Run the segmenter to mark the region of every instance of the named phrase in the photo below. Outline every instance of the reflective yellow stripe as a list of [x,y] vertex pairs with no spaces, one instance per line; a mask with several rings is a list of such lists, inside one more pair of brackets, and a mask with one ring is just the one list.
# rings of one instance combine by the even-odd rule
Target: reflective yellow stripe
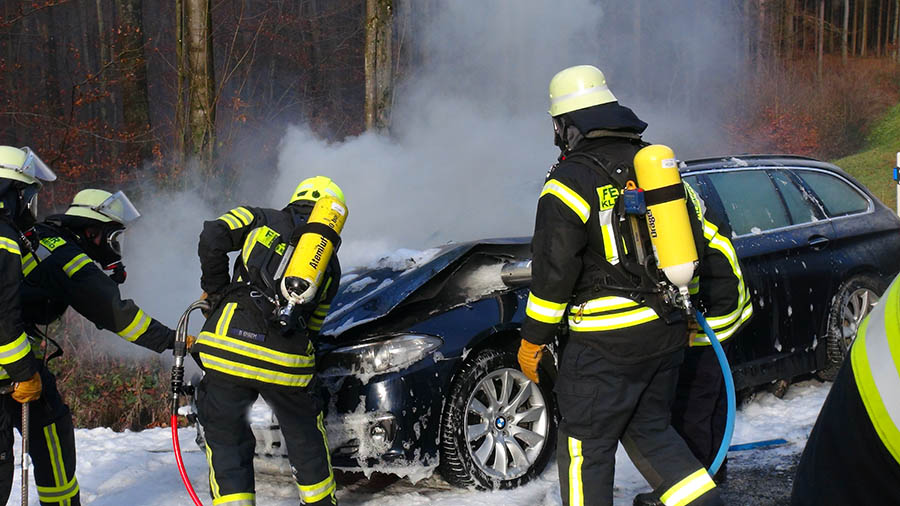
[[91,262],[91,258],[84,254],[85,253],[80,253],[63,266],[63,270],[69,278],[70,278],[83,267]]
[[22,268],[23,276],[28,276],[38,264],[37,260],[34,257],[31,253],[27,253],[22,259]]
[[638,306],[637,302],[626,297],[610,296],[593,299],[578,307],[583,315],[589,315],[595,313],[624,309]]
[[207,441],[206,448],[206,453],[208,464],[209,480],[211,492],[214,500],[217,498],[221,497],[220,492],[220,488],[215,477],[215,472],[213,464],[212,454],[212,450]]
[[255,493],[234,493],[218,497],[213,499],[213,505],[216,506],[220,505],[237,506],[255,506]]
[[320,411],[317,417],[317,427],[322,435],[324,451],[327,459],[328,473],[328,477],[318,483],[311,485],[303,485],[297,482],[301,503],[305,504],[317,502],[322,500],[331,495],[334,503],[333,495],[336,489],[336,485],[332,468],[326,430],[325,430],[322,411]]
[[209,332],[201,332],[196,343],[223,350],[228,352],[287,367],[313,367],[315,362],[313,356],[290,354],[277,351],[226,336],[213,334]]
[[251,212],[243,207],[239,207],[229,211],[240,220],[243,224],[245,226],[249,225],[253,220],[253,216]]
[[559,323],[564,315],[567,304],[566,302],[559,303],[545,300],[532,293],[529,293],[526,309],[526,315],[533,319],[544,323],[553,324]]
[[30,343],[25,332],[21,332],[23,333],[15,340],[5,345],[0,346],[0,364],[9,364],[13,363],[27,355],[31,350]]
[[683,506],[688,504],[709,490],[715,488],[715,484],[704,467],[685,478],[669,489],[661,496],[660,500],[667,506]]
[[582,223],[586,223],[589,217],[590,207],[582,197],[562,183],[556,180],[552,179],[545,183],[540,196],[541,198],[548,193],[558,198],[578,216]]
[[569,466],[568,471],[569,505],[574,506],[580,506],[584,504],[584,499],[582,475],[582,467],[584,458],[582,452],[582,442],[572,437],[568,437]]
[[117,334],[128,341],[133,342],[144,334],[150,326],[151,318],[145,314],[142,310],[138,309],[137,313],[131,323],[127,327],[122,330],[117,332]]
[[5,237],[0,237],[0,250],[6,250],[15,255],[21,256],[21,252],[18,243],[12,240]]
[[568,322],[571,330],[577,332],[605,331],[626,328],[646,323],[658,319],[658,316],[653,309],[644,307],[636,310],[600,316],[581,316],[580,318],[570,313],[568,318]]
[[219,217],[218,220],[221,220],[226,223],[230,230],[234,230],[241,227],[240,221],[234,216],[229,213],[226,213]]
[[319,331],[324,322],[324,320],[320,318],[312,317],[307,324],[308,328],[313,331]]
[[301,500],[305,503],[313,503],[321,500],[335,492],[336,486],[333,474],[330,474],[326,479],[313,485],[305,485],[297,484]]
[[851,364],[857,386],[869,417],[878,435],[885,447],[898,463],[900,463],[900,283],[896,278],[885,294],[863,323],[851,348]]
[[312,378],[312,374],[290,374],[268,370],[243,364],[204,353],[200,353],[201,360],[206,368],[230,375],[262,382],[295,387],[306,387],[310,382]]
[[249,261],[249,257],[254,247],[257,242],[258,237],[262,231],[262,227],[258,227],[250,232],[245,239],[244,244],[242,250],[242,258],[245,264]]
[[46,443],[48,448],[55,486],[50,487],[42,486],[37,486],[39,497],[41,502],[52,503],[59,503],[63,506],[71,505],[71,498],[78,494],[79,490],[79,486],[75,476],[70,480],[66,479],[67,474],[63,457],[61,445],[58,434],[56,424],[54,423],[43,428]]
[[225,336],[230,325],[231,319],[238,304],[231,302],[233,303],[227,303],[223,309],[216,326],[216,334],[218,335]]

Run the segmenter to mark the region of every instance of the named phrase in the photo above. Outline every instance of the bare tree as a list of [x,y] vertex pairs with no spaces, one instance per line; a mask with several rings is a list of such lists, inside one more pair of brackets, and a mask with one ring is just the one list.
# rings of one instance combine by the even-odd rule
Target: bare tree
[[841,47],[842,55],[842,64],[846,65],[848,61],[848,40],[849,8],[849,0],[843,0],[843,20],[841,38],[842,36],[842,43]]
[[388,129],[390,124],[390,107],[392,95],[392,32],[393,10],[392,0],[367,0],[366,19],[365,72],[366,87],[365,92],[365,117],[367,129],[384,130]]
[[823,72],[824,50],[825,9],[825,0],[819,0],[818,5],[818,12],[816,29],[817,31],[817,80],[821,83]]
[[118,55],[119,71],[121,78],[123,117],[126,131],[138,137],[138,153],[141,161],[151,158],[152,153],[152,145],[147,135],[151,126],[147,78],[147,68],[144,47],[142,7],[142,0],[116,0],[122,47]]
[[186,59],[179,61],[179,73],[185,76],[186,80],[188,100],[186,108],[187,122],[185,153],[196,158],[202,171],[211,175],[215,158],[216,131],[215,124],[216,117],[213,54],[211,30],[211,0],[183,0],[184,18],[182,22],[184,40],[186,40]]

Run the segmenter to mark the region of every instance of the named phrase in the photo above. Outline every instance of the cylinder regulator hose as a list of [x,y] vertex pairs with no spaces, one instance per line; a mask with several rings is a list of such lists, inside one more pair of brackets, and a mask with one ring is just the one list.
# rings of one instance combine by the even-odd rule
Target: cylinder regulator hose
[[193,502],[197,506],[203,506],[188,477],[181,453],[178,435],[178,426],[177,413],[179,397],[183,392],[184,358],[187,352],[187,332],[190,313],[197,309],[207,310],[210,306],[206,300],[201,299],[192,303],[180,318],[175,331],[175,342],[173,348],[174,361],[171,376],[171,412],[170,423],[172,434],[173,448],[179,473],[183,483]]
[[717,356],[723,375],[725,382],[727,398],[727,418],[725,430],[722,442],[714,460],[709,469],[709,474],[713,477],[723,463],[732,439],[734,427],[734,422],[736,414],[736,400],[735,389],[731,370],[723,349],[717,337],[708,324],[702,313],[696,310],[696,317],[698,322],[705,333],[709,338],[711,344]]

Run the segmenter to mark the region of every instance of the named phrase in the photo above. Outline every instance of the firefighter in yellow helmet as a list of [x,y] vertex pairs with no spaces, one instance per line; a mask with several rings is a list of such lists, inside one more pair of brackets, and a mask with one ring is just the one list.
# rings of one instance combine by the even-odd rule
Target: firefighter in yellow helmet
[[37,195],[42,185],[41,181],[53,181],[57,177],[29,147],[19,148],[8,146],[0,146],[0,386],[14,385],[13,394],[0,396],[0,403],[5,409],[0,409],[0,502],[5,504],[12,486],[14,462],[13,447],[13,426],[21,428],[21,403],[37,400],[41,396],[42,390],[40,363],[33,354],[22,315],[21,291],[23,282],[23,259],[29,250],[29,242],[22,233],[32,226],[36,218]]
[[[637,245],[618,197],[628,182],[636,180],[633,162],[636,153],[647,145],[640,136],[647,126],[632,110],[619,104],[600,70],[587,64],[564,69],[552,78],[549,88],[554,140],[561,152],[558,162],[548,174],[538,202],[532,246],[532,279],[518,356],[521,369],[532,381],[539,382],[539,366],[545,346],[553,342],[566,315],[570,335],[561,356],[556,391],[561,418],[558,434],[558,464],[562,500],[565,505],[612,505],[615,451],[620,440],[648,482],[661,492],[662,504],[722,505],[715,483],[668,422],[689,331],[680,311],[655,289],[659,282],[636,258]],[[698,196],[684,184],[688,211],[701,265],[711,256],[724,256],[711,243],[722,238],[713,227],[704,235],[705,220]],[[721,293],[723,303],[737,308],[742,295],[734,282],[732,293]]]
[[836,377],[807,442],[796,471],[791,498],[791,506],[872,505],[900,504],[900,275],[892,283],[859,328],[857,335]]
[[[206,322],[190,352],[206,373],[197,388],[198,419],[204,429],[210,473],[210,490],[214,505],[245,506],[255,504],[253,459],[255,440],[245,413],[261,394],[278,419],[301,500],[304,504],[336,504],[336,486],[331,466],[323,420],[323,404],[314,387],[314,357],[316,337],[338,288],[340,269],[336,254],[330,259],[317,292],[308,302],[294,307],[288,320],[281,320],[286,303],[280,287],[284,257],[313,224],[307,223],[317,201],[328,196],[344,204],[344,194],[328,177],[318,176],[303,181],[297,186],[287,206],[280,210],[246,206],[238,206],[215,220],[205,222],[198,246],[202,275],[200,284],[211,305]],[[239,251],[230,275],[228,252]]]
[[[86,189],[77,193],[65,213],[50,216],[34,226],[28,235],[32,251],[24,256],[22,269],[25,276],[23,291],[24,319],[31,333],[41,336],[37,325],[47,325],[59,319],[70,306],[100,328],[114,332],[125,340],[157,352],[173,348],[174,331],[148,315],[131,300],[122,298],[119,287],[126,279],[120,240],[127,226],[140,216],[124,192],[111,193],[101,189]],[[57,390],[55,376],[45,367],[41,367],[41,373],[44,389],[43,401],[32,408],[31,455],[34,465],[38,495],[42,504],[80,505],[79,485],[75,475],[76,455],[71,412]]]

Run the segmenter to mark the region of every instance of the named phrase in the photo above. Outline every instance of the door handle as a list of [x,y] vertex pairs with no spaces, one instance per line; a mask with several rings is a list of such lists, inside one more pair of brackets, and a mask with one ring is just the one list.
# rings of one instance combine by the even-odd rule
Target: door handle
[[817,250],[817,251],[826,248],[830,241],[828,238],[820,235],[816,235],[809,238],[808,243],[812,249]]

